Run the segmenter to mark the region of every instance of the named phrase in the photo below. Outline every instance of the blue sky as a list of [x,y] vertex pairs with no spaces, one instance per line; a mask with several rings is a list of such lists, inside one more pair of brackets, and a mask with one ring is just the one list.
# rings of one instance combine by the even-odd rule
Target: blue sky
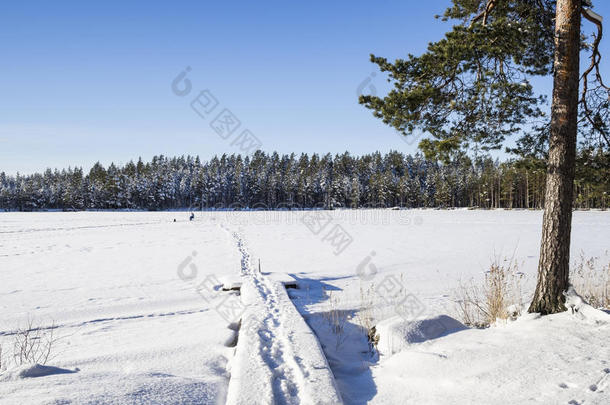
[[[202,89],[209,89],[219,102],[219,108],[229,108],[247,129],[260,139],[263,150],[281,152],[348,152],[358,154],[394,149],[414,153],[417,145],[407,143],[357,103],[357,90],[368,77],[380,94],[385,87],[382,75],[370,76],[377,69],[367,60],[370,52],[392,59],[422,52],[429,41],[440,39],[449,26],[432,17],[444,10],[450,0],[400,1],[223,2],[219,1],[130,2],[120,1],[91,2],[47,1],[7,2],[0,16],[0,150],[0,171],[29,173],[51,167],[83,166],[87,170],[95,161],[123,163],[141,156],[148,160],[154,155],[199,155],[204,159],[216,154],[237,152],[236,147],[210,129],[211,117],[201,118],[190,108],[190,102]],[[171,91],[171,82],[187,66],[192,67],[188,76],[194,90],[188,96],[178,97]],[[610,21],[610,3],[599,1],[596,10]],[[603,43],[606,72],[610,72],[610,38]]]

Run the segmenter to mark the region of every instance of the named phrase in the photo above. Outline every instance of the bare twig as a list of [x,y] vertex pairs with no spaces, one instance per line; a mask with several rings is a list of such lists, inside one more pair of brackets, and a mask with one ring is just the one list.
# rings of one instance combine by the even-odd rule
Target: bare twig
[[49,328],[38,327],[34,325],[34,320],[29,318],[24,328],[20,329],[14,334],[13,347],[13,359],[16,365],[31,364],[45,364],[51,359],[55,344],[58,339],[54,333],[56,327],[54,321]]

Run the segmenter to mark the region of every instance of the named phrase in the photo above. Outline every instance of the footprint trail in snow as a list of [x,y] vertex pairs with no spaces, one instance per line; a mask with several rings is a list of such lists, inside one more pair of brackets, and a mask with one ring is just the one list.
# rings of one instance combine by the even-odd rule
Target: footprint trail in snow
[[246,309],[242,317],[235,355],[230,366],[231,376],[227,398],[227,404],[276,404],[280,405],[313,404],[317,405],[342,403],[334,378],[317,339],[290,300],[283,285],[251,268],[250,255],[243,237],[240,233],[231,231],[222,226],[234,239],[241,256],[241,274],[243,281],[241,287],[241,297]]

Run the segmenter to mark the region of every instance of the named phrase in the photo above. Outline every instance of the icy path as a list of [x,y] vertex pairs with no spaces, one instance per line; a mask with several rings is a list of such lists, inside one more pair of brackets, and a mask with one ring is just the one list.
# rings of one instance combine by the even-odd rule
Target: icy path
[[238,233],[229,231],[235,240],[241,255],[241,269],[243,280],[241,288],[241,299],[247,307],[243,315],[235,355],[230,366],[231,376],[228,389],[227,404],[289,404],[342,404],[332,373],[317,339],[298,312],[290,300],[283,285],[279,282],[274,281],[252,268],[249,254],[242,236]]

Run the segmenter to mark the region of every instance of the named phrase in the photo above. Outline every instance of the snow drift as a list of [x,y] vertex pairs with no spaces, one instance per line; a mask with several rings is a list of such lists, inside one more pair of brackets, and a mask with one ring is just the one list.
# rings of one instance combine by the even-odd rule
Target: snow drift
[[414,343],[419,343],[438,338],[467,329],[467,327],[457,320],[446,315],[441,315],[436,317],[414,320],[405,320],[398,315],[380,322],[375,328],[379,337],[378,349],[381,355],[391,355],[398,352]]

